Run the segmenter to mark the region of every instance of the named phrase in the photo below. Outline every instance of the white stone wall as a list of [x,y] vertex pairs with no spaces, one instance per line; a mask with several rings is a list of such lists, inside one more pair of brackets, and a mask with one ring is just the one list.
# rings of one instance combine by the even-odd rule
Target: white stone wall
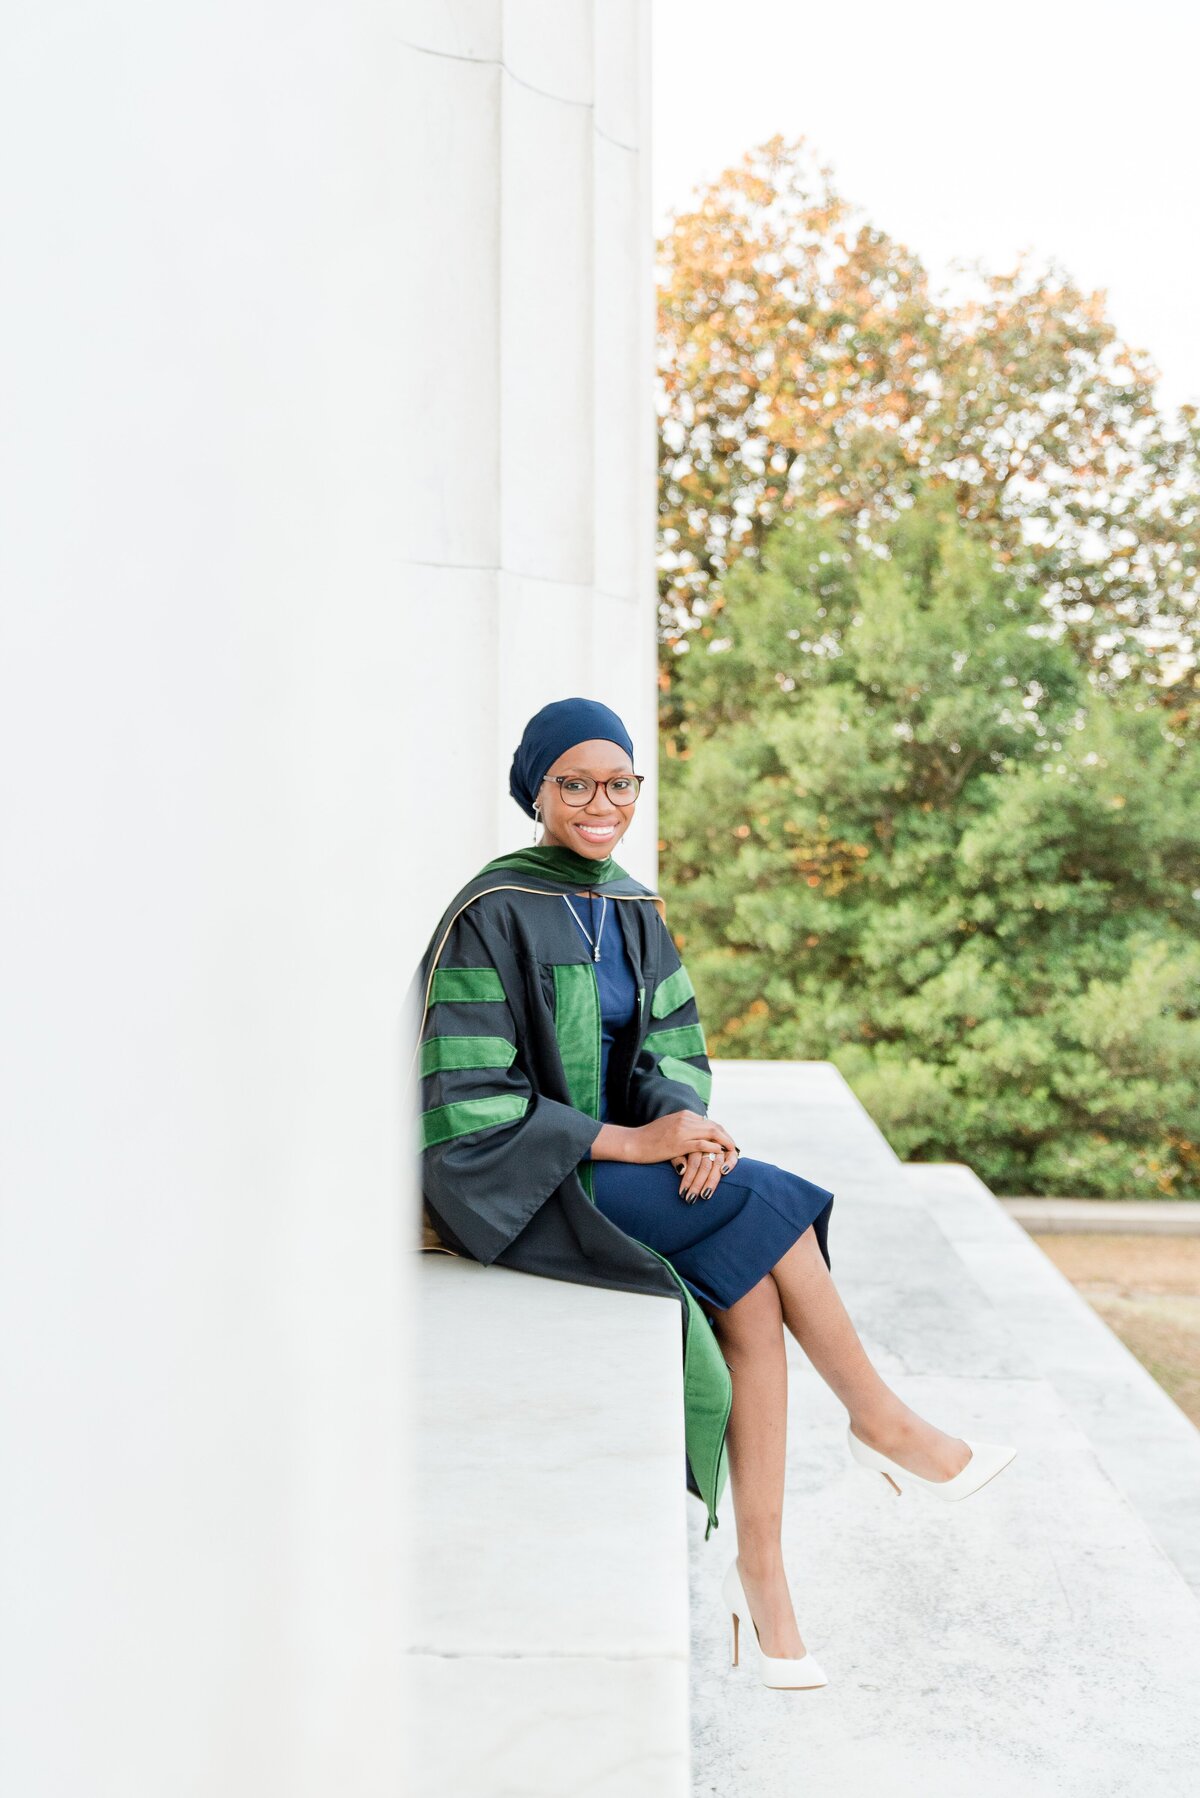
[[41,3],[8,9],[0,69],[0,605],[0,1206],[0,1790],[14,1798],[393,1798],[401,1783],[398,1473],[403,1285],[397,999],[411,957],[411,886],[402,772],[414,753],[403,733],[411,644],[398,586],[404,336],[396,301],[411,276],[395,189],[403,179],[396,14],[350,0],[209,0],[203,5]]
[[[401,545],[412,717],[421,737],[421,785],[413,821],[421,862],[419,949],[457,887],[495,854],[533,841],[534,827],[508,795],[509,762],[528,717],[546,702],[577,693],[605,701],[625,719],[646,787],[618,859],[642,880],[657,881],[655,570],[654,252],[649,169],[649,0],[412,0],[405,6],[402,110],[411,178],[403,183],[410,272],[397,306],[407,357]],[[463,1453],[461,1417],[428,1415],[413,1449],[422,1470],[449,1468],[443,1494],[422,1487],[413,1518],[442,1517],[443,1541],[418,1526],[410,1546],[418,1559],[410,1680],[414,1792],[562,1791],[585,1764],[597,1792],[686,1791],[685,1623],[679,1627],[680,1583],[661,1556],[613,1642],[594,1603],[561,1604],[564,1585],[541,1543],[571,1541],[579,1486],[595,1469],[587,1434],[573,1433],[559,1473],[516,1527],[498,1535],[489,1604],[461,1610],[450,1570],[470,1561],[485,1516],[503,1517],[507,1470],[496,1465],[482,1482]],[[648,1492],[655,1523],[682,1558],[681,1490],[632,1449],[628,1476]],[[531,1589],[508,1575],[530,1555],[558,1596],[549,1630]],[[478,1320],[471,1313],[455,1346],[461,1360],[478,1354]],[[521,1282],[498,1278],[491,1304],[521,1306]],[[676,1418],[652,1411],[659,1440],[668,1440]],[[567,1366],[580,1350],[569,1329],[561,1345]],[[677,1328],[646,1310],[641,1328]]]
[[506,793],[508,760],[528,713],[571,691],[604,698],[626,717],[649,785],[625,859],[654,879],[652,242],[646,159],[648,5],[247,0],[89,7],[46,0],[9,18],[0,68],[0,488],[2,492],[0,1148],[0,1789],[29,1798],[278,1798],[396,1792],[402,1764],[400,1559],[414,1164],[400,1092],[399,998],[446,898],[485,858],[533,833]]
[[441,781],[422,796],[417,825],[429,874],[427,930],[457,886],[494,854],[532,841],[533,827],[507,794],[508,764],[528,716],[549,700],[577,693],[610,703],[626,721],[646,783],[637,819],[622,843],[621,864],[652,884],[657,879],[654,540],[655,473],[653,228],[649,194],[649,0],[476,0],[472,5],[412,0],[404,7],[403,114],[414,181],[406,187],[406,228],[413,263],[397,312],[408,344],[403,524],[404,590],[418,687],[411,699]]

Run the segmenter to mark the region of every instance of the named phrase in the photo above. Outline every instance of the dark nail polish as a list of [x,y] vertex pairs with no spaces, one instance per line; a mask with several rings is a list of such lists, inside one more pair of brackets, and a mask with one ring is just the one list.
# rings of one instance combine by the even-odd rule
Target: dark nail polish
[[704,1189],[700,1196],[704,1199],[708,1199],[711,1195],[713,1189],[710,1187],[705,1189]]

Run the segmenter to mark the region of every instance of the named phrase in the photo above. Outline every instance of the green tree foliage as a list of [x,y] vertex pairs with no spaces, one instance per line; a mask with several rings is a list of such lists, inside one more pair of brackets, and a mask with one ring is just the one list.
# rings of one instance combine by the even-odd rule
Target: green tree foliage
[[697,983],[712,1054],[729,1057],[827,1059],[836,1063],[904,1159],[966,1161],[996,1190],[1087,1195],[1200,1197],[1200,749],[1138,685],[1104,691],[1048,625],[1043,592],[989,554],[944,486],[924,490],[868,541],[847,544],[835,521],[788,517],[765,536],[758,556],[737,561],[694,629],[678,640],[663,678],[670,719],[663,743],[663,872],[675,933]]
[[1145,353],[1124,343],[1106,313],[1104,293],[1084,293],[1057,267],[965,271],[953,298],[933,291],[918,256],[857,215],[804,144],[775,136],[711,183],[674,220],[660,243],[660,533],[664,662],[741,558],[755,559],[771,526],[792,512],[835,521],[845,539],[876,530],[929,485],[945,487],[962,523],[998,564],[1024,567],[1054,628],[1102,686],[1136,672],[1173,724],[1200,734],[1200,694],[1195,655],[1197,573],[1200,568],[1200,417],[1191,405],[1169,422],[1156,399],[1157,372]]

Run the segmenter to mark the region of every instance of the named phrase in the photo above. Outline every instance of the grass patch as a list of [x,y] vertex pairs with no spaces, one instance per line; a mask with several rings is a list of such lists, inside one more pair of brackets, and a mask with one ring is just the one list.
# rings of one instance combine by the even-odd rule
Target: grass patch
[[1196,1426],[1200,1428],[1200,1236],[1148,1236],[1071,1232],[1033,1238]]

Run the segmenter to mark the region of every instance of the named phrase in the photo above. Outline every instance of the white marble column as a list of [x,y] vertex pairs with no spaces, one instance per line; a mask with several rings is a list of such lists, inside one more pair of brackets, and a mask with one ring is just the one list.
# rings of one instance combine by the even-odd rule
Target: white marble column
[[396,11],[357,0],[210,0],[204,5],[42,3],[9,9],[0,69],[0,605],[0,831],[3,865],[0,904],[0,1789],[16,1798],[392,1798],[400,1787],[398,1497],[404,1285],[400,1192],[409,1164],[398,1118],[398,1000],[417,930],[406,812],[412,624],[401,605],[397,513],[404,491],[404,295],[417,277],[397,187],[426,178],[401,149],[406,53]]
[[[531,842],[534,829],[507,791],[510,760],[527,718],[546,702],[578,693],[608,703],[626,720],[646,787],[618,860],[648,884],[657,880],[655,569],[654,247],[649,170],[649,0],[408,0],[401,108],[407,140],[406,230],[412,261],[397,313],[408,349],[401,534],[413,705],[431,778],[422,789],[419,834],[427,934],[456,888],[496,853]],[[421,1557],[420,1612],[413,1624],[414,1798],[456,1790],[557,1794],[578,1788],[609,1798],[688,1790],[684,1493],[676,1454],[678,1319],[673,1305],[621,1304],[622,1295],[527,1293],[552,1284],[497,1272],[476,1297],[466,1264],[433,1257],[419,1298],[426,1366],[415,1451],[422,1475],[412,1552]],[[619,1339],[633,1364],[664,1369],[661,1393],[643,1386],[645,1442],[625,1432],[618,1383],[582,1402],[592,1421],[540,1427],[515,1365],[537,1366],[550,1341],[559,1371],[589,1366],[585,1319],[591,1314]],[[637,1491],[643,1523],[637,1549],[605,1573],[611,1544],[597,1545],[597,1441],[627,1445],[615,1476],[623,1504]],[[500,1422],[501,1458],[486,1426],[487,1394],[464,1370],[494,1365],[516,1412]],[[546,1457],[547,1481],[515,1479]],[[453,1336],[441,1350],[442,1323],[457,1318]]]
[[435,878],[427,900],[431,925],[451,891],[491,855],[532,840],[533,828],[507,794],[508,763],[526,720],[542,703],[574,693],[602,699],[626,720],[646,783],[637,821],[623,841],[622,864],[651,884],[656,878],[655,477],[653,226],[649,194],[649,0],[410,0],[405,6],[404,117],[415,180],[407,191],[412,270],[399,310],[409,346],[404,522],[405,592],[421,689],[413,699],[454,794],[452,806],[433,795],[422,812],[422,840]]

